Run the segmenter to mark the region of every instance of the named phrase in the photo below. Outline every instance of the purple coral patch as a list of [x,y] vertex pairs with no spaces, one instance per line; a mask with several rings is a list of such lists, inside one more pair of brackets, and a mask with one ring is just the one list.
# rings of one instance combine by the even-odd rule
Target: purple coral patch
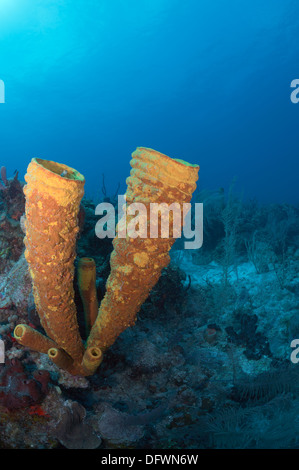
[[12,359],[0,368],[0,404],[10,410],[25,408],[41,402],[45,396],[48,390],[48,383],[50,376],[47,371],[36,371],[33,377],[28,375],[20,361],[16,359]]

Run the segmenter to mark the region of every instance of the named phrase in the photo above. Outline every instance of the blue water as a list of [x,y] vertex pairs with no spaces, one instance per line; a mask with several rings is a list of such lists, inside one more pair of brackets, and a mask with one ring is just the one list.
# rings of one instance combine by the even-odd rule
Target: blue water
[[243,0],[83,0],[0,0],[0,77],[5,83],[5,104],[0,104],[0,164],[6,165],[9,177],[16,168],[23,177],[30,159],[36,156],[69,164],[86,176],[86,193],[94,197],[101,196],[102,172],[105,176],[108,192],[114,192],[119,180],[122,193],[130,170],[130,155],[137,146],[151,147],[176,158],[182,158],[201,165],[199,185],[205,189],[228,188],[233,178],[237,177],[236,188],[247,198],[256,198],[263,202],[298,202],[298,146],[299,106],[290,102],[291,81],[299,77],[299,2],[290,0]]

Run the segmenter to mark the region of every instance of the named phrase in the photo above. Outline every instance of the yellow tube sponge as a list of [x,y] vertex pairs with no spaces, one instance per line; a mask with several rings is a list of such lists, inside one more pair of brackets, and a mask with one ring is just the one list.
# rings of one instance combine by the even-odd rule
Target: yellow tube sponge
[[33,292],[36,306],[43,327],[49,337],[56,343],[58,348],[64,350],[79,368],[82,361],[84,349],[79,332],[73,287],[74,269],[74,261],[76,254],[76,241],[78,230],[78,215],[81,201],[84,191],[84,177],[74,169],[62,164],[35,158],[29,164],[25,178],[27,184],[24,189],[26,200],[26,219],[25,223],[26,235],[24,242],[26,247],[25,256],[28,262],[33,285]]
[[91,347],[86,349],[83,360],[83,368],[85,372],[85,375],[93,375],[101,363],[103,359],[103,355],[101,350],[95,347]]
[[64,351],[60,349],[53,347],[48,350],[48,356],[54,364],[58,367],[71,373],[76,375],[76,369],[74,369],[74,364],[72,358]]
[[49,349],[56,347],[56,343],[29,326],[25,324],[20,324],[15,327],[14,332],[14,336],[17,341],[24,346],[28,347],[33,350],[36,351],[47,354]]
[[[159,279],[162,269],[167,266],[170,260],[169,251],[175,240],[171,229],[169,238],[163,238],[161,232],[158,232],[158,238],[149,238],[151,218],[151,203],[166,203],[168,206],[173,203],[178,203],[180,212],[180,230],[183,224],[183,203],[189,203],[196,188],[199,167],[180,160],[174,159],[153,150],[145,148],[138,148],[132,155],[130,176],[127,180],[126,202],[130,203],[142,202],[146,208],[146,238],[133,238],[127,235],[126,238],[121,238],[118,234],[132,222],[133,216],[124,217],[118,222],[117,235],[113,242],[114,250],[110,258],[111,272],[106,285],[106,293],[100,307],[98,315],[88,340],[88,347],[95,347],[105,351],[125,329],[135,323],[136,316],[142,304],[148,296],[150,291]],[[156,224],[161,225],[161,217]]]
[[[96,294],[96,269],[94,261],[90,258],[80,259],[78,267],[78,284],[88,324],[91,329],[85,349],[79,333],[73,287],[76,240],[79,229],[78,218],[80,204],[84,191],[84,177],[74,169],[62,164],[40,159],[33,159],[29,165],[25,179],[27,183],[24,189],[26,198],[25,245],[25,255],[32,280],[35,303],[42,325],[48,336],[44,336],[25,325],[17,325],[14,336],[22,344],[44,353],[58,366],[74,375],[91,376],[102,362],[104,352],[126,328],[134,324],[139,309],[160,277],[162,269],[170,262],[169,251],[184,223],[184,203],[189,203],[196,188],[199,167],[164,155],[151,149],[138,148],[132,155],[130,176],[127,180],[126,200],[128,204],[142,203],[143,212],[136,223],[134,211],[125,214],[118,224],[116,237],[113,241],[114,249],[110,257],[111,272],[107,281],[106,293],[99,309]],[[178,206],[179,222],[174,220],[174,213],[168,211],[168,235],[164,233],[164,219],[161,214],[173,204]],[[160,208],[154,219],[152,211],[152,203],[157,203]],[[131,230],[134,226],[138,228],[131,237]],[[145,231],[138,233],[141,225]]]

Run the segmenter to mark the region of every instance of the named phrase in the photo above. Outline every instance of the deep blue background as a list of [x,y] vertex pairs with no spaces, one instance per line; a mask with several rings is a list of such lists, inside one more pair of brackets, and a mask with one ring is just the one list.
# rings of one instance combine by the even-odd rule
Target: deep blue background
[[255,197],[264,202],[299,202],[298,180],[299,160],[298,156],[299,106],[290,102],[290,82],[299,76],[299,2],[294,0],[119,0],[0,0],[0,77],[6,84],[6,104],[0,104],[0,164],[6,164],[9,176],[17,168],[22,176],[31,158],[36,156],[69,164],[83,173],[87,179],[86,190],[91,196],[101,195],[101,179],[104,171],[109,192],[113,192],[120,180],[123,193],[129,170],[130,153],[138,146],[147,146],[177,158],[201,164],[199,187],[213,189],[221,187],[227,188],[236,175],[237,181],[236,189],[247,198]]

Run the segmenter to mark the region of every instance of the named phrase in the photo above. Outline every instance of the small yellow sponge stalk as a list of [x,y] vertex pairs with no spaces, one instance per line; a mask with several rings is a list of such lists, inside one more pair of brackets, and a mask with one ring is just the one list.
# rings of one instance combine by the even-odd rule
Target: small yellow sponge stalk
[[53,348],[57,347],[56,343],[29,326],[25,324],[20,324],[15,327],[14,332],[14,336],[17,341],[24,346],[36,351],[46,354],[50,348]]
[[83,304],[85,319],[86,334],[88,335],[96,319],[98,312],[98,302],[96,288],[96,266],[95,261],[91,258],[80,258],[78,264],[78,285],[81,299]]
[[94,347],[90,347],[86,349],[83,360],[83,368],[85,371],[86,375],[93,375],[101,363],[103,359],[103,355],[101,350],[98,348]]
[[[162,269],[167,266],[170,260],[169,251],[175,240],[171,229],[169,238],[163,238],[160,230],[158,238],[150,238],[151,209],[150,203],[165,203],[169,205],[173,203],[179,203],[180,216],[180,231],[183,224],[183,203],[189,203],[196,188],[199,167],[180,160],[173,159],[151,149],[139,148],[132,155],[131,165],[132,169],[127,184],[126,200],[128,204],[137,202],[145,204],[147,215],[147,233],[145,238],[120,237],[118,232],[132,221],[133,216],[127,216],[119,221],[117,235],[113,242],[114,248],[110,258],[111,272],[106,285],[106,293],[102,301],[96,321],[91,331],[88,341],[88,347],[96,347],[103,351],[110,347],[121,333],[128,327],[135,323],[136,316],[141,306],[160,277]],[[161,219],[155,224],[161,226]]]
[[54,364],[58,367],[71,373],[76,373],[76,369],[74,369],[74,364],[72,358],[64,351],[60,349],[56,348],[53,347],[48,350],[48,356]]
[[62,349],[72,358],[74,365],[78,367],[78,373],[80,373],[84,349],[78,328],[76,307],[74,301],[73,279],[74,275],[74,261],[76,254],[76,240],[79,229],[78,224],[78,215],[81,201],[84,191],[84,177],[75,170],[65,165],[45,160],[34,158],[29,165],[25,177],[27,184],[24,189],[26,200],[26,219],[25,223],[26,235],[24,242],[26,247],[25,256],[28,262],[33,285],[33,292],[37,311],[43,327],[47,334],[56,344],[58,349]]

